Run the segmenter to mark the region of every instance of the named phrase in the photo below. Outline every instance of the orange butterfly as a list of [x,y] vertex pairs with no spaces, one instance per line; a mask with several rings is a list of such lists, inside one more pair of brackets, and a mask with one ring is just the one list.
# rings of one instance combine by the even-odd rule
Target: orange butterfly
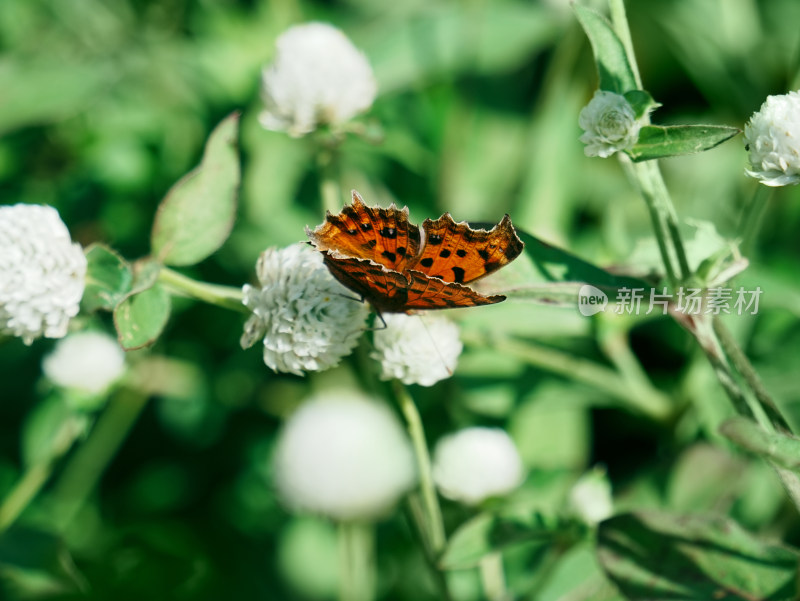
[[400,210],[393,204],[388,208],[367,207],[357,192],[352,191],[352,204],[345,206],[340,214],[327,213],[325,222],[312,231],[306,227],[306,232],[313,245],[322,252],[325,263],[336,279],[370,303],[379,312],[407,312],[413,309],[440,309],[491,304],[506,300],[504,295],[485,296],[464,285],[497,270],[517,257],[524,247],[507,214],[492,230],[472,229],[464,222],[456,223],[448,212],[436,220],[426,219],[421,228],[409,222],[407,206]]

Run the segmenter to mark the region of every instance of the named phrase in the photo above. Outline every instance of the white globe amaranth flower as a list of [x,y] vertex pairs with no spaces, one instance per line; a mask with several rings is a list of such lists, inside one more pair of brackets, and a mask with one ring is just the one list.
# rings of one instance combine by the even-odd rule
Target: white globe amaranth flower
[[606,158],[618,151],[626,150],[634,146],[638,138],[641,125],[636,118],[634,110],[624,96],[609,91],[597,90],[592,99],[581,111],[579,115],[579,126],[585,130],[579,141],[586,143],[584,150],[586,156],[597,156]]
[[781,186],[800,183],[800,91],[793,91],[783,95],[769,96],[758,111],[752,115],[745,127],[744,137],[749,153],[750,168],[745,170],[746,175],[759,180],[763,184],[769,186]]
[[352,298],[352,293],[336,281],[324,264],[321,254],[304,244],[297,244],[281,249],[269,248],[262,253],[257,262],[256,271],[260,286],[244,285],[243,290],[243,302],[253,313],[246,323],[241,342],[243,349],[252,346],[258,339],[263,339],[263,355],[265,364],[276,372],[285,372],[300,375],[310,371],[321,371],[337,365],[341,359],[352,351],[364,329],[364,322],[369,311],[364,304]]
[[90,394],[99,394],[108,389],[122,374],[125,368],[125,354],[116,339],[104,333],[92,331],[72,333],[58,342],[52,352],[43,359],[43,371],[52,382],[58,386]]
[[69,320],[77,314],[84,290],[87,261],[80,245],[72,242],[67,228],[54,208],[40,205],[18,204],[0,207],[0,335],[20,336],[27,345],[38,337],[59,338],[66,334]]
[[430,386],[452,375],[463,347],[459,337],[459,329],[457,325],[442,315],[411,315],[396,313],[383,315],[386,327],[381,329],[380,319],[376,317],[375,324],[374,343],[375,349],[370,355],[381,363],[381,378],[385,380],[397,379],[406,384],[418,384],[424,386]]
[[274,61],[263,69],[261,92],[265,108],[259,115],[259,122],[267,129],[287,132],[295,137],[310,133],[320,124],[339,124],[368,109],[376,98],[377,86],[372,70],[366,58],[339,29],[324,23],[309,23],[291,27],[277,39]]
[[568,500],[568,505],[571,511],[583,522],[590,525],[595,525],[613,515],[613,504],[611,487],[604,468],[595,468],[585,474],[574,484],[569,493]]
[[289,418],[279,437],[274,457],[274,479],[278,492],[285,503],[296,510],[318,513],[342,520],[357,520],[374,519],[386,515],[400,498],[415,486],[417,480],[413,452],[404,428],[387,406],[378,401],[342,391],[335,391],[307,401]]
[[510,437],[504,430],[497,428],[471,427],[444,437],[438,442],[434,451],[433,466],[433,477],[440,492],[444,497],[470,505],[475,505],[490,497],[502,496],[516,489],[524,480],[524,469],[518,450]]

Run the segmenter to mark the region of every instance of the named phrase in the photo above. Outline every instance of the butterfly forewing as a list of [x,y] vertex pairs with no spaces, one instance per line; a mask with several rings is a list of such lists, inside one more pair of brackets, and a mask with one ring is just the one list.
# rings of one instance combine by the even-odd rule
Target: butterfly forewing
[[[318,249],[323,251],[334,249],[343,254],[371,260],[395,271],[404,271],[409,258],[413,257],[418,253],[420,242],[420,234],[418,226],[408,223],[408,208],[398,209],[393,205],[389,208],[371,207],[366,206],[358,194],[353,191],[353,202],[336,215],[328,214],[324,223],[312,231],[306,231],[309,237]],[[328,240],[335,240],[335,247],[328,244]]]
[[518,237],[507,214],[500,223],[490,230],[474,229],[464,222],[456,223],[447,212],[436,220],[427,219],[423,222],[424,242],[421,254],[408,267],[432,277],[440,278],[446,282],[468,283],[495,271],[517,257],[522,250],[523,244]]

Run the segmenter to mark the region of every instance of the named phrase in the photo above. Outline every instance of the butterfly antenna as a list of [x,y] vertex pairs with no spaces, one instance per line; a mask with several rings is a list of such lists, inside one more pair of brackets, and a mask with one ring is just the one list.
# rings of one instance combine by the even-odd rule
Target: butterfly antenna
[[421,314],[417,314],[417,316],[421,321],[435,350],[450,377],[453,376],[453,372],[448,366],[446,361],[437,344],[435,337],[431,333],[426,323]]

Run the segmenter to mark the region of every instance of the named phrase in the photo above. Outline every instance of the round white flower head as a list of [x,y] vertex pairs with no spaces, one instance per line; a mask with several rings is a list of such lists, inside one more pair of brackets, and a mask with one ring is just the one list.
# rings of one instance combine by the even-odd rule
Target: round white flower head
[[72,243],[69,232],[54,208],[40,205],[19,204],[0,207],[0,334],[21,337],[27,345],[39,337],[60,338],[66,334],[69,320],[77,314],[84,289],[87,261],[79,244]]
[[507,494],[521,484],[524,478],[523,464],[517,449],[509,435],[503,429],[479,427],[471,427],[444,437],[436,445],[433,462],[433,477],[440,492],[444,497],[470,505],[475,505],[490,497]]
[[253,313],[246,323],[241,342],[242,348],[247,348],[263,337],[265,364],[275,371],[301,375],[308,371],[321,371],[337,365],[341,359],[352,351],[363,331],[368,310],[364,303],[354,300],[351,293],[333,278],[323,261],[321,254],[304,244],[296,244],[282,249],[271,248],[264,251],[258,259],[256,270],[260,287],[245,285],[243,289],[243,302]]
[[793,91],[784,95],[768,96],[758,112],[754,113],[745,127],[745,142],[749,151],[750,169],[745,170],[746,174],[769,186],[781,186],[800,183],[800,91]]
[[383,328],[378,317],[375,322],[374,344],[375,349],[370,356],[379,361],[382,369],[381,378],[385,380],[397,379],[406,384],[418,384],[424,386],[430,386],[452,375],[463,347],[459,337],[459,327],[444,316],[395,314],[382,315],[387,327]]
[[104,333],[91,331],[85,331],[71,334],[57,343],[54,349],[43,361],[43,372],[55,385],[90,394],[98,394],[106,390],[124,372],[125,353],[114,338]]
[[618,151],[631,148],[638,139],[640,124],[636,119],[633,108],[624,96],[612,92],[597,90],[588,105],[582,109],[579,115],[579,125],[585,132],[579,139],[586,144],[584,151],[587,156],[597,156],[606,158]]
[[613,504],[610,484],[603,468],[596,468],[580,477],[570,491],[568,501],[569,509],[586,524],[594,525],[613,515]]
[[290,417],[279,436],[274,458],[274,480],[280,495],[287,505],[297,510],[319,513],[341,520],[372,519],[385,515],[403,495],[416,484],[416,473],[412,449],[404,429],[392,412],[382,403],[356,394],[336,391],[307,401]]
[[365,57],[340,30],[326,23],[310,23],[291,27],[276,40],[276,54],[272,63],[263,69],[261,91],[265,109],[259,116],[260,123],[267,129],[287,132],[295,137],[314,131],[318,124],[338,124],[348,120],[371,106],[376,95],[377,87],[370,65]]

